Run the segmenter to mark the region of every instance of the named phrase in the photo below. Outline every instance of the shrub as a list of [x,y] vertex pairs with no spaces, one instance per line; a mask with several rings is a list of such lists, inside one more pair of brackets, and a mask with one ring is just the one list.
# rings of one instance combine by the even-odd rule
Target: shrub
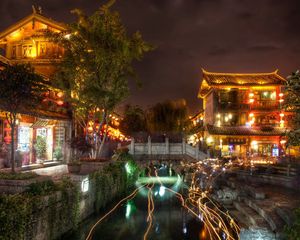
[[25,180],[34,178],[38,176],[37,174],[33,172],[19,173],[6,173],[2,172],[1,174],[0,172],[0,179],[13,180]]
[[300,207],[295,210],[295,215],[294,222],[289,226],[285,226],[285,230],[286,236],[288,240],[300,240]]
[[57,190],[58,190],[57,186],[54,184],[52,180],[48,180],[46,181],[38,182],[30,184],[26,192],[29,194],[34,196],[39,195],[46,195]]
[[38,158],[42,159],[46,157],[47,148],[46,137],[42,136],[37,136],[36,143],[34,146],[36,151],[37,155]]

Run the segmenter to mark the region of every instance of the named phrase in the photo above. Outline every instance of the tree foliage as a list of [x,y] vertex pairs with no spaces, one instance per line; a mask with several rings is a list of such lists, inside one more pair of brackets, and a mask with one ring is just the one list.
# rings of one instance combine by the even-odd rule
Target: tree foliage
[[146,118],[144,110],[138,106],[126,105],[125,108],[124,112],[124,116],[121,122],[120,123],[120,131],[126,135],[129,136],[133,136],[134,133],[142,132],[146,132],[147,130],[146,122]]
[[29,65],[21,65],[17,65],[7,66],[4,70],[0,72],[0,109],[6,112],[6,117],[11,128],[11,163],[13,173],[14,171],[14,137],[16,122],[18,113],[30,113],[34,112],[38,105],[40,105],[44,97],[44,93],[48,90],[48,86],[46,81],[44,81],[42,77],[34,73],[33,68]]
[[284,106],[286,111],[291,112],[293,113],[293,117],[289,123],[292,130],[288,131],[287,135],[288,139],[287,145],[290,146],[299,146],[300,144],[300,73],[298,69],[297,71],[288,76],[287,79],[285,87],[285,104]]
[[[93,135],[97,137],[89,140],[93,141],[94,147],[99,149],[99,144],[105,137],[106,132],[103,128],[105,121],[107,124],[109,114],[114,110],[116,106],[126,98],[129,94],[128,79],[136,75],[132,66],[133,60],[141,60],[145,52],[150,51],[152,47],[145,42],[139,32],[134,33],[132,36],[128,36],[126,29],[122,23],[118,12],[110,10],[115,1],[111,1],[105,5],[88,17],[83,11],[76,9],[72,11],[78,18],[77,22],[70,25],[68,33],[61,33],[54,36],[55,41],[63,45],[65,51],[65,55],[56,77],[59,79],[59,86],[67,92],[68,101],[72,103],[75,119],[81,126],[87,130],[88,122],[93,122]],[[96,127],[98,122],[101,127]]]
[[285,226],[285,231],[288,240],[299,240],[300,238],[300,208],[297,208],[294,212],[295,216],[294,217],[294,221],[291,226]]
[[188,116],[188,111],[185,100],[181,100],[173,101],[167,101],[160,103],[158,103],[149,109],[147,113],[147,124],[148,128],[151,133],[176,133],[185,131],[185,126],[187,122]]

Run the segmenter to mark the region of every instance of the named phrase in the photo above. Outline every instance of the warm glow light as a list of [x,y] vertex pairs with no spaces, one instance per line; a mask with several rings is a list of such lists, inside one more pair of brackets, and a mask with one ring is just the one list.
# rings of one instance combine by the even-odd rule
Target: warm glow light
[[283,93],[279,93],[279,97],[283,97],[284,94]]
[[58,92],[57,95],[57,97],[61,98],[63,96],[63,92]]
[[251,113],[250,112],[249,117],[253,117],[254,115],[255,114]]
[[254,140],[254,141],[251,142],[251,145],[252,149],[257,150],[258,150],[258,142]]
[[272,92],[271,95],[271,99],[274,100],[276,99],[276,92]]
[[250,99],[249,102],[252,103],[254,102],[254,99]]
[[210,135],[207,139],[207,143],[212,143],[214,141],[212,137]]
[[279,101],[281,104],[284,100],[285,99],[280,99]]
[[219,114],[217,114],[217,118],[220,118],[222,116]]
[[288,141],[285,140],[282,140],[281,139],[280,144],[284,144]]
[[231,112],[228,116],[229,119],[232,119],[232,115]]
[[284,113],[280,113],[280,117],[284,117]]
[[71,36],[71,34],[66,34],[64,37],[64,38],[69,40]]
[[228,120],[229,120],[227,116],[226,116],[224,120],[226,121],[224,122],[228,122]]
[[221,121],[219,119],[217,122],[217,126],[220,127],[221,125]]
[[254,97],[254,93],[249,93],[249,97],[252,98]]
[[58,106],[59,104],[60,106],[64,104],[64,102],[60,100],[56,102]]
[[17,30],[10,34],[10,37],[15,38],[21,37],[19,36],[21,35],[19,30]]

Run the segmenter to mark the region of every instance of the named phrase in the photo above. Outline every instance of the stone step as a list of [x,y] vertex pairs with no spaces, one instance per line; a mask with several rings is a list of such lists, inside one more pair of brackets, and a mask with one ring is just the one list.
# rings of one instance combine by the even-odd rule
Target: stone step
[[229,210],[230,215],[234,218],[240,227],[241,228],[246,228],[250,227],[247,225],[249,225],[244,214],[243,214],[239,211],[235,209],[231,209],[233,210]]
[[244,199],[244,203],[250,208],[251,208],[265,220],[268,224],[270,229],[275,232],[281,232],[285,223],[281,217],[276,213],[276,209],[274,203],[271,201],[261,201],[249,199]]
[[269,227],[268,223],[264,220],[264,218],[259,215],[256,211],[249,207],[246,203],[242,202],[234,202],[233,204],[236,209],[245,216],[245,220],[247,227],[257,227],[265,229],[268,229]]

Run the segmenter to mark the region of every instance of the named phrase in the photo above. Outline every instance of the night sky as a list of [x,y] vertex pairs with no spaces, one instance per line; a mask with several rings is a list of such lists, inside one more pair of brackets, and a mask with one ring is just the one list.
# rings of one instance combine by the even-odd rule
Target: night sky
[[[291,72],[300,68],[300,0],[294,0],[118,0],[113,8],[120,12],[123,22],[127,26],[129,33],[140,30],[145,40],[155,45],[157,49],[146,56],[142,62],[136,64],[138,74],[143,84],[142,90],[132,87],[132,93],[129,102],[146,107],[159,101],[170,99],[186,98],[192,113],[201,109],[201,101],[196,97],[201,78],[201,68],[211,71],[219,72],[269,72],[278,68],[281,75],[285,77]],[[50,0],[46,1],[14,0],[0,0],[0,31],[32,12],[31,5],[42,6],[44,15],[59,21],[68,23],[74,21],[75,17],[70,13],[70,9],[81,8],[90,14],[105,1],[79,0]]]

